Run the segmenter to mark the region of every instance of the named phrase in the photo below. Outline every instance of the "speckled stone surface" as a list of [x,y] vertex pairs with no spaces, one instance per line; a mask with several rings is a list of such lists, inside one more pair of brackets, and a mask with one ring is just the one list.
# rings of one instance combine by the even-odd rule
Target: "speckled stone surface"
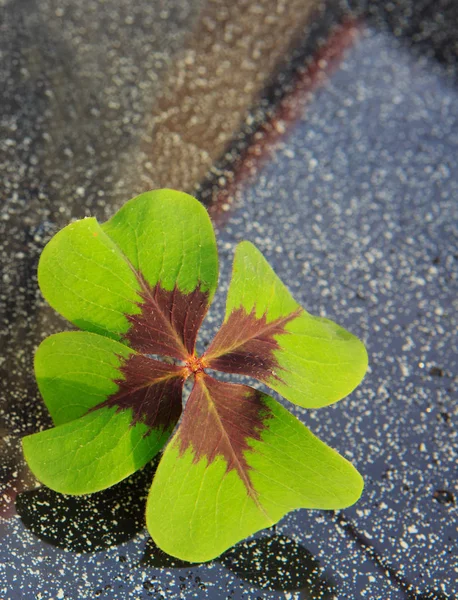
[[[90,2],[0,0],[0,164],[1,354],[0,429],[0,599],[152,598],[253,599],[453,599],[458,595],[457,540],[457,402],[458,116],[456,7],[453,2],[341,3],[307,3],[300,19],[280,2],[240,2],[230,11],[223,2]],[[354,394],[332,407],[309,412],[289,406],[316,434],[355,463],[366,479],[365,493],[357,505],[339,513],[301,510],[286,516],[277,527],[239,545],[208,565],[188,565],[174,561],[155,548],[143,527],[143,508],[154,464],[111,489],[87,498],[68,498],[38,487],[21,458],[19,437],[51,425],[32,378],[33,349],[45,336],[68,327],[43,301],[36,283],[36,260],[49,237],[70,219],[93,213],[103,221],[126,199],[147,188],[165,184],[163,164],[171,164],[165,179],[199,194],[209,204],[218,226],[222,286],[202,333],[201,344],[207,343],[222,318],[224,294],[235,244],[243,238],[255,242],[306,309],[330,317],[366,340],[371,370]],[[236,61],[245,54],[258,73],[254,88],[218,69],[222,56],[237,45]],[[180,114],[190,94],[195,100],[195,131],[185,119],[174,120],[165,113]],[[292,34],[276,55],[276,44],[261,41],[278,30]],[[205,29],[208,58],[202,62],[197,51]],[[241,95],[238,99],[220,92],[232,82]],[[243,27],[248,4],[257,26]],[[220,117],[229,109],[235,112],[230,124]],[[331,50],[333,68],[320,52]],[[199,134],[208,119],[208,137]]]

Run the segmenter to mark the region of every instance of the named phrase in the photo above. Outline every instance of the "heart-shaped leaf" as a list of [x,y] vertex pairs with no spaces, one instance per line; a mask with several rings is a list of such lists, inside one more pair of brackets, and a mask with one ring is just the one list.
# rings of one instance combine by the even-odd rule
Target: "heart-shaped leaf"
[[296,404],[310,408],[316,408],[330,404],[349,394],[360,382],[367,368],[367,352],[360,340],[328,319],[312,316],[300,307],[256,247],[247,241],[238,245],[234,261],[233,274],[228,293],[225,320],[203,358],[207,366],[213,369],[255,377]]
[[271,397],[247,386],[224,383],[205,375],[198,377],[187,403],[181,424],[164,452],[152,485],[147,505],[147,526],[157,545],[172,556],[191,561],[207,561],[217,556],[241,539],[275,523],[289,511],[298,508],[340,509],[351,504],[360,496],[363,485],[362,478],[351,464],[317,438],[296,418]]
[[57,427],[23,438],[23,446],[25,455],[31,469],[40,480],[53,490],[69,494],[83,494],[97,491],[117,483],[147,463],[163,446],[180,417],[183,380],[183,368],[146,357],[111,339],[85,332],[69,332],[51,336],[43,342],[36,354],[35,369],[40,390]]
[[66,494],[86,494],[95,492],[115,484],[145,465],[163,445],[169,435],[162,430],[159,435],[155,432],[147,435],[148,427],[141,423],[133,427],[130,426],[132,416],[128,411],[117,412],[115,408],[105,408],[90,413],[83,417],[48,430],[28,436],[23,439],[23,448],[25,457],[32,471],[38,479],[54,490]]
[[55,309],[80,328],[122,340],[131,347],[144,353],[170,356],[184,360],[193,352],[196,336],[216,288],[218,276],[218,266],[215,237],[207,212],[201,204],[185,194],[170,189],[144,193],[130,201],[111,219],[101,227],[93,217],[75,222],[60,231],[46,246],[40,259],[38,277],[43,294]]

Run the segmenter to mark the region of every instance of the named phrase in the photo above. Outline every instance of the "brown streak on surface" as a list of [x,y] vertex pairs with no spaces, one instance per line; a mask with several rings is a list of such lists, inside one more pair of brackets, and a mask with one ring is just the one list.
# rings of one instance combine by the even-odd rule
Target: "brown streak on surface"
[[267,428],[266,421],[272,417],[270,410],[263,400],[261,392],[244,385],[222,382],[202,373],[196,379],[194,387],[188,400],[178,432],[179,451],[181,456],[190,446],[194,453],[194,464],[205,457],[210,465],[216,458],[221,457],[226,461],[226,473],[235,469],[247,489],[248,493],[258,504],[257,495],[250,478],[250,467],[247,462],[245,453],[251,449],[250,440],[260,440],[262,431]]
[[169,356],[177,359],[186,361],[193,352],[198,331],[202,323],[208,307],[209,293],[201,291],[200,285],[189,294],[182,293],[177,287],[170,291],[165,290],[158,284],[150,286],[141,275],[138,275],[141,286],[140,294],[143,301],[139,303],[140,313],[126,316],[132,325],[124,337],[130,346],[141,353]]
[[282,349],[275,336],[288,334],[285,326],[302,312],[301,308],[287,315],[268,322],[266,314],[259,318],[256,317],[255,308],[248,314],[242,307],[233,311],[216,335],[207,351],[202,358],[208,368],[215,369],[221,371],[254,377],[262,381],[267,381],[272,377],[281,380],[274,371],[279,366],[274,351]]
[[348,18],[331,32],[324,44],[320,46],[311,60],[299,68],[291,90],[282,97],[272,114],[268,112],[268,118],[262,121],[248,136],[248,145],[234,155],[229,152],[227,161],[223,158],[212,168],[218,175],[218,180],[211,171],[202,185],[208,189],[204,195],[209,206],[209,213],[215,225],[222,226],[229,216],[232,205],[237,196],[255,177],[269,159],[274,155],[280,141],[289,135],[295,122],[305,114],[307,105],[313,97],[313,93],[325,84],[343,60],[346,51],[355,44],[361,29],[360,20],[353,18]]
[[152,115],[144,124],[144,142],[141,150],[144,157],[143,179],[149,188],[166,186],[191,192],[202,180],[217,159],[223,155],[251,107],[257,103],[263,91],[285,57],[304,35],[304,30],[319,0],[291,0],[283,5],[273,5],[271,0],[260,0],[256,2],[215,0],[206,3],[182,50],[174,59],[169,70],[161,82],[160,92],[154,100]]
[[132,418],[131,427],[141,422],[148,426],[147,436],[153,429],[172,430],[181,415],[182,399],[182,389],[186,374],[182,367],[161,362],[142,355],[132,354],[120,368],[123,377],[114,381],[120,388],[102,403],[93,408],[90,412],[105,407],[117,406],[117,412],[128,409],[132,409]]

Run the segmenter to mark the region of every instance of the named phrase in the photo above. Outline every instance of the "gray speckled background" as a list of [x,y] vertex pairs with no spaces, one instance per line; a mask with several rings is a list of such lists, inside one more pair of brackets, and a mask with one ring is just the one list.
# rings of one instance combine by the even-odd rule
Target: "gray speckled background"
[[[455,2],[313,2],[193,2],[55,1],[0,0],[0,162],[1,350],[0,433],[0,597],[5,599],[64,598],[343,599],[451,599],[457,596],[457,345],[458,171],[457,10]],[[255,242],[307,310],[330,317],[366,340],[371,368],[359,389],[339,404],[313,412],[290,407],[319,436],[355,463],[366,479],[365,493],[356,505],[339,513],[300,510],[287,516],[276,527],[242,543],[209,565],[185,565],[172,561],[155,549],[143,527],[143,504],[154,467],[149,467],[113,489],[82,499],[61,496],[38,486],[21,459],[19,437],[51,425],[32,378],[33,349],[45,336],[68,327],[43,301],[36,285],[36,263],[46,240],[70,219],[91,213],[103,220],[134,194],[164,184],[197,193],[209,206],[218,225],[222,285],[200,339],[207,342],[223,316],[224,294],[235,244],[243,238]]]

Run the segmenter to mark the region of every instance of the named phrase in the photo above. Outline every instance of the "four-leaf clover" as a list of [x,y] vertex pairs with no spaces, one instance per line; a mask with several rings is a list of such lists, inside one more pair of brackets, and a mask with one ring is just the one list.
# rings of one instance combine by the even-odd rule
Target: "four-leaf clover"
[[[260,253],[251,243],[241,242],[236,250],[224,321],[206,352],[200,358],[195,351],[196,337],[217,287],[218,261],[214,232],[205,208],[191,196],[170,189],[144,193],[125,204],[109,221],[101,225],[93,217],[74,222],[56,234],[42,252],[38,273],[41,290],[52,307],[83,331],[64,332],[46,338],[36,352],[35,368],[38,385],[56,427],[23,438],[25,457],[37,478],[52,489],[66,494],[88,494],[115,484],[146,464],[166,445],[149,493],[146,515],[147,527],[156,544],[169,554],[188,561],[209,561],[240,540],[275,523],[289,511],[298,508],[340,509],[354,503],[362,493],[362,478],[351,464],[317,438],[303,424],[272,397],[249,386],[224,382],[208,373],[208,369],[253,377],[302,407],[319,408],[343,398],[359,384],[367,368],[367,353],[361,341],[328,319],[314,317],[300,307]],[[194,378],[193,389],[182,411],[182,389],[186,378]]]

